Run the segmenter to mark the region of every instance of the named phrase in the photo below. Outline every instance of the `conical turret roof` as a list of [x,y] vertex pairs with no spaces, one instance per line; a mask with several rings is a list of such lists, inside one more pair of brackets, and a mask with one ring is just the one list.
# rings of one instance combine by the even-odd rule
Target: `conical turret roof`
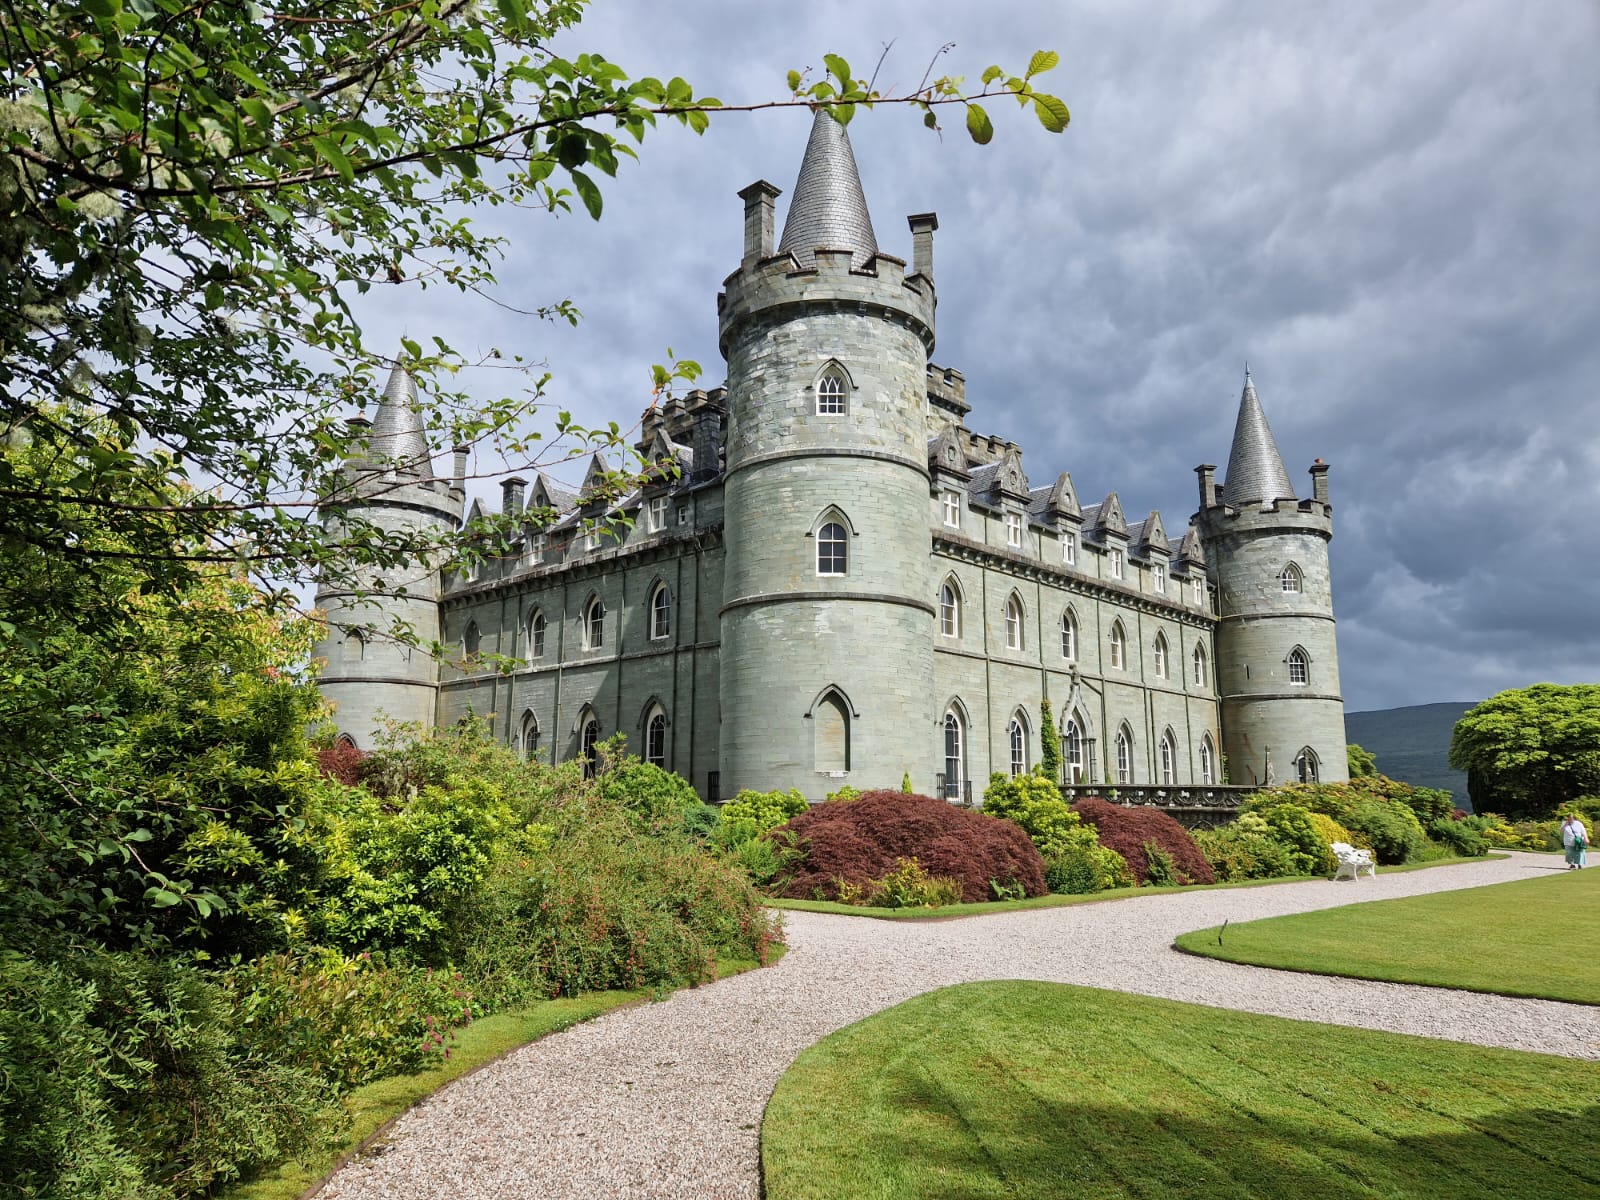
[[432,479],[431,452],[422,423],[414,381],[402,366],[396,365],[392,371],[379,404],[370,434],[368,456],[371,460],[392,463],[399,472]]
[[1295,500],[1295,494],[1247,368],[1242,396],[1225,479],[1223,503],[1236,509],[1252,503],[1267,505],[1279,499]]
[[824,109],[817,110],[788,211],[778,251],[792,252],[803,268],[813,266],[815,248],[853,250],[852,265],[860,265],[877,253],[876,240],[851,145],[845,128]]

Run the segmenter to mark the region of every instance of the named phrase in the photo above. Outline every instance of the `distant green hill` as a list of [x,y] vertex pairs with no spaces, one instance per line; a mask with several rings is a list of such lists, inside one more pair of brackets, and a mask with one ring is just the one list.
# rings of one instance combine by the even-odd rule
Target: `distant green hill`
[[1464,772],[1452,770],[1448,764],[1448,755],[1454,724],[1478,702],[1449,702],[1346,714],[1346,738],[1376,755],[1378,771],[1392,778],[1417,785],[1451,791],[1456,806],[1471,811]]

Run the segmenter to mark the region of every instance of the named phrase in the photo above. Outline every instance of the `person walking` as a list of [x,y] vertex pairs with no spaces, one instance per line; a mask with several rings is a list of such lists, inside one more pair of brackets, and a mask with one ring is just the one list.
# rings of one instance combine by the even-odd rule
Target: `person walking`
[[1586,826],[1576,813],[1566,816],[1561,828],[1561,835],[1568,870],[1580,869],[1586,866],[1586,850],[1588,839]]

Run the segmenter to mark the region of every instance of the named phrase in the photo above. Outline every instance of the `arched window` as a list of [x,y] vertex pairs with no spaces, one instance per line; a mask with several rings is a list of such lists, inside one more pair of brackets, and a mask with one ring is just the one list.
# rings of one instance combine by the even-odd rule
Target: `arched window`
[[1165,786],[1173,786],[1176,781],[1176,764],[1177,752],[1174,738],[1171,732],[1167,731],[1162,737],[1159,745],[1160,763],[1160,781]]
[[335,740],[336,746],[346,747],[351,750],[357,750],[358,746],[354,738],[349,733],[341,733]]
[[1078,632],[1074,615],[1069,609],[1061,618],[1061,651],[1063,659],[1071,661],[1077,659],[1077,650]]
[[960,637],[960,597],[953,582],[947,581],[941,587],[939,600],[940,632],[942,636],[950,638]]
[[1127,647],[1126,634],[1119,620],[1113,623],[1110,635],[1110,665],[1112,669],[1121,670],[1127,670]]
[[1282,592],[1297,594],[1302,592],[1303,586],[1303,575],[1297,564],[1290,562],[1282,570],[1279,577]]
[[1192,656],[1193,684],[1199,688],[1206,688],[1209,684],[1208,661],[1206,651],[1203,643],[1196,643]]
[[818,379],[815,388],[817,413],[824,415],[838,415],[846,412],[847,381],[839,368],[830,366]]
[[583,775],[585,779],[594,779],[598,768],[596,749],[599,739],[599,724],[597,719],[591,715],[585,719],[580,731],[580,756],[583,766]]
[[1115,741],[1116,767],[1116,781],[1120,784],[1131,784],[1133,780],[1133,742],[1131,730],[1125,725],[1119,728]]
[[1163,633],[1157,632],[1154,643],[1154,671],[1157,678],[1162,679],[1169,679],[1169,658],[1168,643]]
[[846,573],[847,561],[847,532],[844,525],[835,521],[830,521],[821,526],[817,534],[817,575],[822,576],[841,576]]
[[1290,684],[1296,686],[1305,686],[1309,684],[1309,657],[1301,647],[1295,647],[1290,653],[1287,659],[1289,680]]
[[1201,782],[1206,785],[1213,785],[1217,783],[1216,758],[1215,749],[1210,734],[1203,735],[1199,754],[1200,758]]
[[1004,623],[1005,645],[1009,650],[1023,650],[1023,607],[1020,598],[1013,594],[1007,601],[1004,612]]
[[364,661],[365,655],[365,639],[359,631],[348,630],[343,643],[343,660],[348,663],[355,663]]
[[1319,765],[1317,757],[1313,750],[1308,745],[1300,750],[1295,760],[1295,768],[1297,781],[1304,784],[1318,783],[1319,775]]
[[520,746],[522,759],[529,761],[533,761],[537,755],[539,748],[540,728],[533,711],[529,710],[524,713],[521,724]]
[[604,644],[605,616],[605,607],[602,600],[597,595],[589,601],[584,610],[583,623],[583,645],[585,649],[592,650],[603,648]]
[[662,768],[666,767],[666,734],[667,722],[665,714],[660,708],[654,708],[646,720],[644,744],[644,761]]
[[650,620],[650,636],[653,641],[667,638],[671,631],[672,595],[666,584],[658,584],[651,597]]
[[963,781],[965,777],[964,742],[964,726],[958,710],[953,707],[947,709],[944,718],[944,799],[961,799]]
[[815,706],[812,713],[814,741],[814,769],[823,772],[844,772],[850,770],[850,715],[847,703],[837,691],[830,689]]
[[546,619],[541,609],[535,609],[528,620],[528,657],[532,659],[543,658],[545,651]]
[[471,657],[478,655],[481,648],[481,632],[475,620],[469,622],[464,632],[462,645],[466,656]]
[[1008,739],[1010,774],[1016,776],[1026,773],[1028,769],[1027,755],[1028,743],[1028,733],[1026,719],[1020,710],[1012,716],[1008,726]]
[[1067,782],[1073,784],[1085,782],[1085,741],[1080,723],[1075,716],[1068,719],[1064,733],[1064,756],[1067,772]]

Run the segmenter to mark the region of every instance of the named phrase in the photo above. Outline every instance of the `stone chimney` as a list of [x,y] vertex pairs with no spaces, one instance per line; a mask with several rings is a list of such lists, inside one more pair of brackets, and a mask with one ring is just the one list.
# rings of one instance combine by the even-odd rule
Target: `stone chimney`
[[775,231],[775,200],[781,193],[781,189],[764,180],[758,180],[739,192],[739,197],[744,200],[744,240],[743,261],[748,264],[773,255]]
[[1199,483],[1200,505],[1202,510],[1214,507],[1217,503],[1215,476],[1216,466],[1212,464],[1203,464],[1195,468]]
[[522,511],[527,480],[523,478],[513,476],[502,481],[502,514],[512,518]]
[[1313,499],[1325,505],[1329,503],[1328,473],[1330,467],[1319,457],[1309,469],[1313,483]]
[[907,219],[913,236],[913,271],[932,282],[934,277],[933,262],[933,233],[938,229],[938,219],[935,213],[914,214]]

